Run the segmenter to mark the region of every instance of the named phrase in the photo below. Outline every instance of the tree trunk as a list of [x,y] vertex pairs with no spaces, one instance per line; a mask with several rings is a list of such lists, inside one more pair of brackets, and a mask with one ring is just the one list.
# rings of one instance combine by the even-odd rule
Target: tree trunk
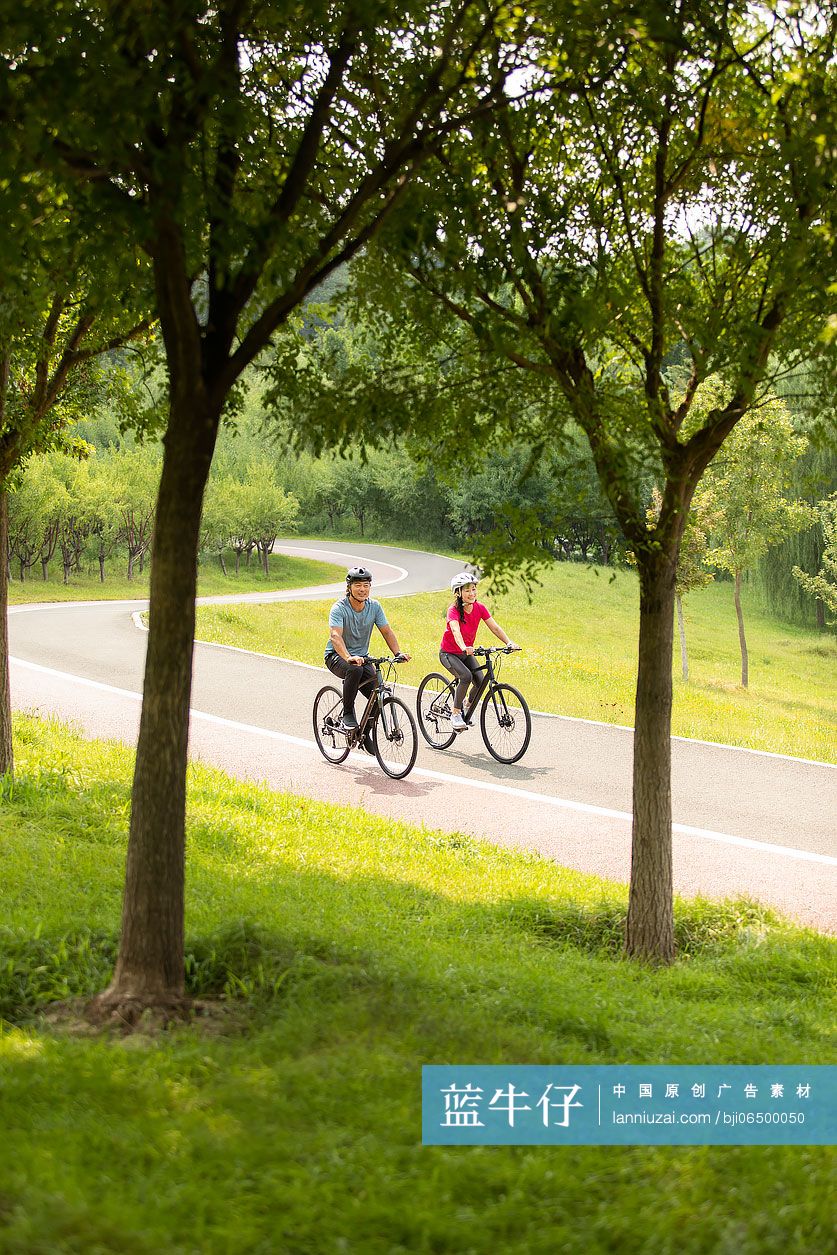
[[826,626],[825,611],[825,607],[823,602],[821,599],[817,598],[815,602],[816,626],[818,631],[824,631]]
[[[9,673],[8,625],[8,565],[5,556],[0,565],[0,775],[7,774],[12,776],[14,769]],[[0,487],[0,554],[6,555],[8,548],[8,501],[5,487]]]
[[103,545],[100,545],[98,556],[100,582],[105,583],[105,554]]
[[669,962],[674,955],[671,805],[671,756],[672,656],[676,558],[657,553],[639,556],[640,596],[639,664],[637,684],[634,740],[632,861],[625,951],[629,956]]
[[740,593],[741,589],[741,571],[737,570],[734,575],[734,599],[738,625],[738,629],[741,657],[741,687],[748,688],[748,655]]
[[41,558],[42,570],[42,578],[44,581],[48,581],[48,571],[49,559]]
[[128,581],[132,581],[133,577],[133,573],[134,555],[133,550],[129,548],[128,553],[127,576]]
[[194,412],[205,392],[200,380],[189,379],[172,388],[151,564],[149,632],[142,709],[134,776],[120,947],[112,985],[91,1004],[91,1015],[134,1019],[147,1006],[178,1014],[189,1006],[184,994],[184,910],[185,806],[188,728],[194,636],[197,560],[203,499],[220,418],[203,402],[204,412]]
[[219,551],[219,560],[221,569],[224,576],[226,577],[228,574],[223,553]]
[[682,600],[680,594],[676,592],[675,597],[681,657],[681,669],[682,679],[687,682],[689,677],[689,673],[687,652]]

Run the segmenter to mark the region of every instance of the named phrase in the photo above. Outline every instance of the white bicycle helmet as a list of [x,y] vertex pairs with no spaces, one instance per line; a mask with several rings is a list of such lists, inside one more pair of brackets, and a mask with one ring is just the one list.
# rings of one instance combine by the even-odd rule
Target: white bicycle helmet
[[455,593],[465,586],[472,584],[477,584],[479,581],[479,576],[471,572],[463,571],[453,577],[450,582],[451,591]]

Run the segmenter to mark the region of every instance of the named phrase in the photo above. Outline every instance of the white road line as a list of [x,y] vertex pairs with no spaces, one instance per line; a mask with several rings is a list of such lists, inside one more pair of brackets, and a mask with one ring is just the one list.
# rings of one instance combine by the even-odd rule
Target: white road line
[[[338,551],[315,548],[305,549],[299,547],[276,545],[273,551],[283,553],[289,556],[296,555],[317,554],[332,557],[340,557],[351,562],[357,562],[357,553],[349,553]],[[407,578],[409,573],[405,568],[383,560],[367,558],[373,565],[386,567],[399,573],[395,579],[387,580],[379,580],[375,582],[388,586]]]
[[[614,819],[628,823],[633,821],[630,813],[556,797],[493,782],[476,780],[416,766],[412,774],[428,779],[495,793],[562,809]],[[676,823],[671,826],[675,833],[795,859],[837,867],[837,857],[811,852]],[[191,709],[191,718],[214,725],[252,734],[319,752],[314,741]],[[141,701],[143,694],[59,671],[24,660],[10,658],[10,662],[24,668],[98,690]],[[351,754],[349,758],[359,762],[370,761],[364,754]]]
[[17,604],[8,606],[8,614],[16,614],[34,611],[57,611],[69,609],[99,607],[103,609],[130,606],[139,606],[147,608],[149,603],[147,598],[141,599],[134,599],[82,601],[71,601],[44,603]]
[[[837,771],[837,764],[819,760],[815,760],[744,746],[731,745],[703,739],[672,735],[670,740],[692,745],[698,745],[749,754],[819,767],[827,767]],[[574,716],[568,716],[551,712],[531,710],[531,714],[547,719],[564,721],[620,730],[633,734],[634,728],[630,725],[621,725]]]

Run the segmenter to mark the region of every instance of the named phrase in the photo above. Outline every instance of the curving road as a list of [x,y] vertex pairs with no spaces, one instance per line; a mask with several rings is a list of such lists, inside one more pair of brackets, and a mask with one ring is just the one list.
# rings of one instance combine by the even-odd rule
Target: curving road
[[[434,752],[421,740],[416,767],[406,781],[390,781],[366,754],[353,754],[340,768],[325,764],[314,745],[310,714],[313,697],[328,675],[323,669],[219,646],[196,645],[189,753],[237,776],[435,828],[466,832],[504,845],[533,849],[565,866],[622,881],[629,879],[632,732],[626,728],[548,715],[535,716],[531,746],[521,763],[503,768],[486,753],[477,729],[463,734],[445,753]],[[746,894],[823,931],[837,932],[837,766],[673,738],[674,875],[677,892],[716,898]],[[9,610],[13,706],[75,721],[88,734],[136,742],[146,640],[135,619],[145,602],[103,602],[16,606]],[[435,555],[374,545],[288,540],[276,550],[348,564],[359,560],[371,567],[381,599],[444,588],[460,563]],[[200,599],[213,603],[328,598],[343,595],[342,583],[301,590]],[[507,661],[504,676],[527,692],[525,654]],[[389,614],[397,630],[397,606]]]

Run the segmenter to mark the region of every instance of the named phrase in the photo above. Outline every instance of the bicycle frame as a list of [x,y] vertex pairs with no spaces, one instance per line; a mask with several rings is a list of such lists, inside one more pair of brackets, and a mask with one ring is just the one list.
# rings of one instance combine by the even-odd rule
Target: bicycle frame
[[[366,706],[359,721],[357,729],[347,736],[347,743],[351,746],[360,745],[367,730],[376,715],[383,697],[394,692],[394,685],[388,681],[395,665],[391,657],[387,656],[379,658],[366,657],[364,661],[375,665],[375,677],[374,686],[369,694]],[[387,675],[385,680],[383,673],[383,666],[387,666]]]
[[495,669],[492,658],[490,647],[477,647],[474,651],[475,655],[483,656],[485,660],[474,675],[483,674],[472,699],[467,704],[467,709],[463,706],[463,717],[469,721],[476,711],[488,687],[496,685],[499,666]]
[[[341,733],[346,739],[346,743],[352,748],[363,743],[364,736],[381,708],[384,697],[392,697],[395,691],[395,685],[389,682],[395,668],[395,660],[388,655],[383,658],[364,658],[365,663],[372,663],[375,669],[374,684],[356,728],[348,732]],[[387,676],[384,676],[384,665],[387,670]]]

